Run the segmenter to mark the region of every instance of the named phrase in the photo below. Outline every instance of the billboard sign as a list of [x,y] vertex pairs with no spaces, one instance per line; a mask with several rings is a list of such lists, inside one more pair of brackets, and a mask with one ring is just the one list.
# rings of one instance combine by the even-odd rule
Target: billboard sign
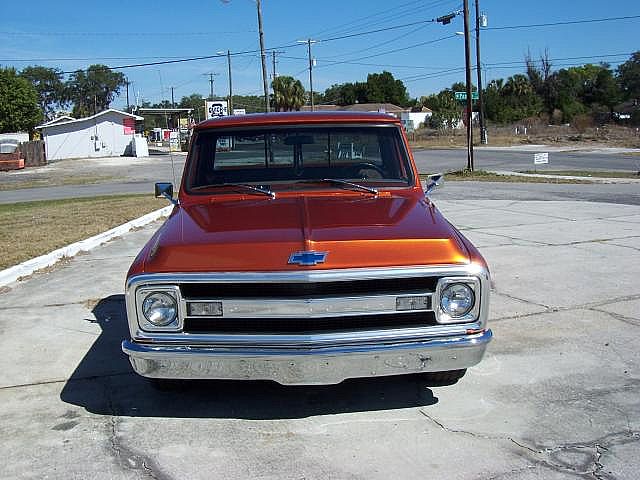
[[228,107],[226,101],[206,101],[205,104],[207,119],[217,118],[228,115]]

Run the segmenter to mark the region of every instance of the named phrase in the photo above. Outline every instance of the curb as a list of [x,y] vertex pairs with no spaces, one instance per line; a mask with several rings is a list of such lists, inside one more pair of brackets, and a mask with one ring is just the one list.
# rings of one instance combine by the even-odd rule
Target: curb
[[152,212],[89,238],[74,243],[60,248],[49,253],[26,261],[22,263],[0,271],[0,288],[14,282],[21,277],[30,275],[36,271],[53,265],[64,257],[72,257],[82,251],[89,251],[96,247],[128,232],[135,228],[144,226],[164,216],[168,216],[171,212],[174,206],[170,205]]
[[499,175],[518,176],[520,177],[556,179],[567,180],[574,180],[587,181],[591,183],[602,184],[629,184],[640,183],[640,179],[628,178],[600,177],[588,177],[564,175],[550,175],[542,173],[534,174],[536,173],[526,173],[497,170],[486,170],[489,172]]

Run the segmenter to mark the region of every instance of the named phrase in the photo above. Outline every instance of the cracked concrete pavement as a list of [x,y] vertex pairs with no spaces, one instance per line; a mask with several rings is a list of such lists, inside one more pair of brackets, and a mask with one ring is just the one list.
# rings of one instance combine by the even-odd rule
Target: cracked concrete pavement
[[159,392],[133,373],[118,344],[128,334],[124,317],[123,280],[130,261],[158,224],[129,234],[0,294],[0,394],[1,478],[100,479],[172,479],[249,478],[272,479],[425,479],[638,479],[640,470],[640,354],[635,336],[640,326],[640,207],[575,201],[441,200],[437,206],[481,249],[492,269],[494,288],[490,320],[495,337],[484,360],[453,387],[431,387],[417,376],[353,380],[327,387],[286,387],[268,382],[205,382],[186,385],[183,392]]

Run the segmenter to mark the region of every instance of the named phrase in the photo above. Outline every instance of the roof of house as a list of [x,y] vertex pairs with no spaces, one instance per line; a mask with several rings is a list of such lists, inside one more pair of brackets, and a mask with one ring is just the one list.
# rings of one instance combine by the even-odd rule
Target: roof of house
[[432,112],[432,110],[426,107],[422,106],[423,107],[414,107],[410,109],[411,113],[428,113]]
[[55,118],[44,123],[37,127],[35,128],[39,128],[44,126],[48,126],[72,120],[77,120],[73,117],[68,115],[62,115],[60,116]]
[[[115,109],[109,109],[100,112],[92,116],[76,119],[66,116],[60,117],[49,122],[44,123],[35,127],[37,129],[44,129],[50,127],[70,124],[83,122],[83,121],[96,119],[107,114],[108,113],[113,112],[128,117],[133,118],[137,120],[144,120],[144,117],[132,114]],[[60,119],[65,117],[69,118],[71,120],[65,120],[59,121]]]
[[[315,105],[314,107],[314,111],[334,111],[341,110],[344,108],[340,106],[332,104],[321,104],[319,105]],[[311,111],[311,107],[310,105],[306,105],[302,107],[300,111]]]
[[353,111],[357,111],[366,112],[373,111],[391,113],[403,112],[404,111],[409,111],[394,104],[388,103],[363,103],[359,104],[355,104],[342,107],[344,110]]
[[[409,111],[409,109],[405,109],[390,103],[358,103],[360,104],[347,105],[343,106],[330,104],[326,105],[314,105],[314,111],[342,111],[365,112],[373,112],[396,113]],[[301,108],[301,111],[310,111],[312,107],[306,105]]]

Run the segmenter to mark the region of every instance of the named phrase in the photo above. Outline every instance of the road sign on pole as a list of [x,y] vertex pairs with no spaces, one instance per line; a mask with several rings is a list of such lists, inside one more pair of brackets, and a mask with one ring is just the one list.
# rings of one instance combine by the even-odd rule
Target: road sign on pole
[[[467,96],[466,92],[462,91],[456,91],[455,93],[454,91],[455,98],[456,100],[461,101],[466,101]],[[475,92],[472,92],[472,100],[478,100],[479,96],[477,91],[473,91]]]

